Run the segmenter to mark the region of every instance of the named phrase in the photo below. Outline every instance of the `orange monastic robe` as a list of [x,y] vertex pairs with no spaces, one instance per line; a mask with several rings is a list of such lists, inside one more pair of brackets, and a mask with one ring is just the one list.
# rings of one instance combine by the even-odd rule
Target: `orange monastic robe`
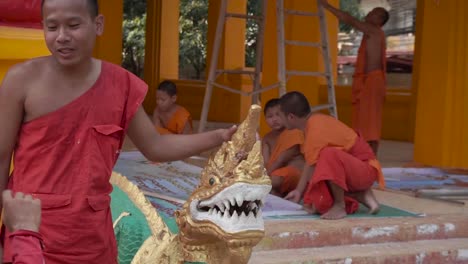
[[190,128],[190,133],[192,133],[192,129],[193,129],[191,116],[189,112],[183,107],[179,106],[175,112],[173,114],[167,124],[166,123],[164,127],[156,127],[159,133],[162,134],[182,134],[185,127],[188,121]]
[[[315,164],[315,170],[304,196],[304,204],[314,205],[318,212],[322,214],[328,211],[332,206],[334,200],[325,181],[331,181],[342,188],[346,192],[354,192],[368,190],[376,180],[383,189],[385,184],[379,162],[377,161],[373,152],[367,143],[357,133],[335,118],[321,114],[315,114],[308,119],[305,131],[305,138],[303,151],[306,163],[311,166]],[[345,196],[346,210],[348,214],[356,211],[358,207],[358,203],[355,199]]]
[[[302,145],[304,141],[304,136],[302,131],[298,130],[284,130],[278,137],[275,145],[271,153],[270,159],[267,164],[267,167],[271,166],[272,163],[276,161],[283,152],[297,145],[303,146]],[[291,191],[295,189],[300,179],[301,171],[297,168],[293,166],[286,166],[276,170],[271,173],[271,176],[284,177],[280,192],[283,194],[286,194]]]
[[366,141],[372,141],[379,140],[381,136],[382,120],[382,111],[386,90],[386,42],[383,30],[381,33],[381,41],[382,45],[381,49],[382,70],[377,70],[366,73],[366,62],[367,38],[364,36],[359,49],[353,83],[352,90],[352,103],[353,107],[352,116],[352,125],[355,130],[359,132]]

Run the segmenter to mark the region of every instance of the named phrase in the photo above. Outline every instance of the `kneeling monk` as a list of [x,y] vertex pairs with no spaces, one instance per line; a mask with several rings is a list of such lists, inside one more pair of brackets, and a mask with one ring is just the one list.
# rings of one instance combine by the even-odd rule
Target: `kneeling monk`
[[[371,188],[374,182],[378,181],[381,187],[384,188],[384,181],[379,162],[377,161],[373,152],[365,140],[349,127],[333,117],[321,114],[311,114],[309,103],[305,96],[298,92],[290,92],[281,97],[280,101],[283,121],[288,129],[300,129],[304,131],[305,138],[303,150],[306,162],[301,179],[296,189],[288,194],[286,198],[298,203],[303,193],[304,193],[304,206],[309,212],[322,214],[322,219],[338,219],[356,211],[360,202],[367,206],[371,213],[377,213],[379,206]],[[307,191],[304,191],[309,180]]]

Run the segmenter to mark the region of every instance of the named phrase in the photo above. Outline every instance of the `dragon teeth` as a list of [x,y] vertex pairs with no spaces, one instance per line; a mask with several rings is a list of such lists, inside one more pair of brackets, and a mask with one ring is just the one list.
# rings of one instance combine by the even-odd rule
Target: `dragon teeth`
[[230,206],[230,202],[226,200],[222,203],[224,203],[225,209],[226,210],[228,210],[229,212]]
[[230,204],[233,206],[237,205],[236,204],[235,198],[234,197],[230,197],[232,198],[229,198]]
[[237,204],[239,207],[242,206],[243,202],[243,197],[242,199],[241,194],[237,194],[235,197],[235,199],[237,203]]
[[214,208],[209,209],[209,213],[208,211],[209,215],[213,215],[212,214],[214,210]]
[[250,222],[254,222],[256,219],[256,217],[255,217],[253,212],[251,211],[248,216],[248,221]]
[[233,223],[237,223],[239,221],[239,217],[238,217],[237,213],[234,212],[232,216],[231,215],[231,220]]
[[216,205],[223,213],[225,211],[225,207],[223,203],[221,202]]

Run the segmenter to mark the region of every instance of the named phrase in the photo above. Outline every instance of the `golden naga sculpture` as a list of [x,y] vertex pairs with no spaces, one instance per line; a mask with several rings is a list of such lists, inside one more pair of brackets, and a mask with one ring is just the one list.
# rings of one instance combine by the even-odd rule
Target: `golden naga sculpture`
[[[264,200],[271,189],[271,182],[264,168],[260,142],[256,140],[256,133],[261,112],[261,106],[253,105],[246,119],[240,126],[230,141],[224,143],[214,156],[210,158],[208,163],[202,172],[200,182],[181,210],[177,211],[175,216],[180,232],[176,235],[171,233],[167,227],[148,202],[144,202],[146,208],[141,208],[151,226],[153,235],[145,242],[131,263],[180,263],[189,262],[224,263],[247,263],[251,255],[252,249],[264,236],[264,223],[262,217],[262,208]],[[114,175],[113,182],[126,181],[125,177]],[[145,200],[143,194],[139,193],[139,200]],[[138,189],[133,184],[132,189]]]

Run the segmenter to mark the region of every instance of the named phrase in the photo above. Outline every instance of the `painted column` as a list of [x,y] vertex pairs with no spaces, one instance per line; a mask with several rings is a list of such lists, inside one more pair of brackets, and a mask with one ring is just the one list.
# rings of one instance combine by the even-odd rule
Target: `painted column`
[[468,2],[464,0],[448,0],[432,1],[418,0],[418,12],[417,17],[416,46],[414,80],[414,85],[417,89],[417,100],[415,138],[415,151],[414,155],[415,161],[425,164],[435,166],[468,168],[468,53],[467,49],[468,43]]
[[100,59],[104,60],[120,65],[122,60],[122,34],[123,12],[123,0],[115,0],[111,1],[107,0],[99,0],[100,13],[104,15],[105,19],[104,27],[104,31],[103,35],[97,38],[97,40],[94,52],[94,56]]
[[147,1],[146,41],[145,56],[144,78],[149,86],[149,90],[144,103],[145,110],[149,113],[152,113],[156,105],[155,99],[156,89],[160,82],[166,79],[178,79],[179,55],[179,0],[162,0],[160,1]]

